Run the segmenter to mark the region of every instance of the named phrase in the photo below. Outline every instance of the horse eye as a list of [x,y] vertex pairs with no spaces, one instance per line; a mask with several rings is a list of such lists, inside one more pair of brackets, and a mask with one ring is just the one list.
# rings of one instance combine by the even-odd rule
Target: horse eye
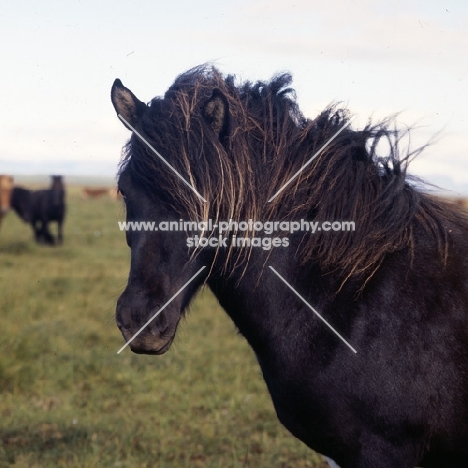
[[122,197],[125,202],[126,200],[126,196],[122,189],[119,186],[117,190],[118,192]]

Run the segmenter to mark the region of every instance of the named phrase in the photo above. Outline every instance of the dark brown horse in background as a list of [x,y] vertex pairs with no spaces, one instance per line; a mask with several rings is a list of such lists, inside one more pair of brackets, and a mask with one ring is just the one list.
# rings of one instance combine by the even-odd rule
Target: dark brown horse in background
[[[20,218],[31,225],[33,229],[36,242],[42,244],[50,245],[61,244],[63,241],[62,226],[64,219],[66,210],[65,197],[65,189],[62,177],[54,175],[52,179],[51,187],[49,189],[37,190],[28,190],[17,186],[13,190],[11,203],[12,207]],[[57,240],[51,233],[48,226],[51,221],[57,222]]]
[[[126,231],[127,242],[131,250],[131,268],[127,286],[117,302],[116,319],[124,338],[135,353],[164,354],[170,347],[183,314],[199,288],[207,283],[255,352],[279,419],[294,435],[315,450],[335,460],[343,468],[468,468],[468,221],[463,211],[420,190],[406,174],[409,155],[399,158],[399,134],[385,122],[358,130],[351,129],[347,111],[331,107],[312,120],[304,117],[295,101],[288,74],[275,77],[272,81],[237,85],[233,77],[223,77],[216,69],[199,67],[180,76],[163,96],[146,105],[116,79],[110,96],[122,122],[132,131],[119,176],[119,188],[125,200],[128,221],[210,221],[279,221],[283,220],[328,222],[354,220],[356,232],[296,232],[288,235],[289,248],[222,248],[188,249],[186,232]],[[356,354],[312,312],[311,306],[355,348]],[[378,141],[388,141],[389,154],[377,154]],[[302,299],[283,283],[269,267],[275,268]],[[217,238],[219,231],[205,234]],[[299,172],[293,183],[281,190]]]
[[1,228],[1,223],[4,216],[9,210],[11,205],[11,198],[14,184],[13,177],[6,175],[0,175],[0,226]]

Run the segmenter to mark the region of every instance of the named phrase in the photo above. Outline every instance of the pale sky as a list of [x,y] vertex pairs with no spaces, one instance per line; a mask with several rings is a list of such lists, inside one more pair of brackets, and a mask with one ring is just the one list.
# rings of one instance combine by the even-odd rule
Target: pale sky
[[332,101],[341,101],[356,115],[352,127],[361,128],[371,116],[374,120],[399,112],[397,120],[402,127],[416,126],[411,136],[413,145],[423,144],[440,131],[438,143],[427,149],[413,165],[411,172],[435,182],[450,190],[468,190],[468,3],[458,0],[353,1],[269,0],[135,1],[105,1],[3,0],[0,16],[1,49],[0,128],[1,136],[0,173],[27,174],[65,174],[114,175],[122,147],[129,135],[115,115],[109,96],[111,85],[118,76],[143,102],[162,94],[178,74],[198,64],[212,62],[227,74],[236,74],[240,80],[268,80],[276,71],[292,72],[300,109],[311,119]]

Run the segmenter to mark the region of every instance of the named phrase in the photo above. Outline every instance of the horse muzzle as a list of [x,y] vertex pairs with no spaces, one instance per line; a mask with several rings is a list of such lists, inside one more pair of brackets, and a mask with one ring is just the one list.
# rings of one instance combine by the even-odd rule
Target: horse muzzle
[[165,337],[156,339],[153,335],[140,333],[138,336],[132,335],[132,333],[124,329],[121,329],[122,334],[127,343],[129,342],[129,346],[132,352],[139,354],[161,355],[168,351],[174,339],[175,334],[167,338]]
[[173,308],[168,307],[162,310],[158,306],[150,309],[134,297],[130,306],[129,296],[122,297],[118,300],[116,312],[116,322],[125,340],[133,352],[141,354],[163,354],[169,349],[174,339],[180,316]]

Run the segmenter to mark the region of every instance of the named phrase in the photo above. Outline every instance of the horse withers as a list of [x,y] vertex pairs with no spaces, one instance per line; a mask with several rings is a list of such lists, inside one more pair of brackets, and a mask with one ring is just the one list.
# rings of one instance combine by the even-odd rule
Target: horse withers
[[[65,193],[65,189],[62,176],[54,175],[49,189],[37,190],[29,190],[19,187],[14,187],[12,195],[12,207],[20,218],[31,225],[34,232],[36,242],[40,244],[52,245],[61,244],[63,240],[62,227],[66,212]],[[57,222],[57,239],[53,236],[48,227],[49,222]]]
[[[332,105],[311,121],[302,115],[295,100],[288,75],[279,75],[269,82],[239,84],[210,67],[199,67],[179,76],[163,97],[155,98],[147,106],[116,79],[110,95],[118,116],[133,133],[124,150],[118,185],[125,201],[128,221],[194,221],[220,226],[223,221],[278,223],[285,220],[304,223],[304,230],[273,233],[288,242],[275,245],[264,231],[203,232],[207,240],[225,234],[229,242],[212,248],[190,248],[185,231],[126,231],[131,257],[129,281],[117,304],[116,322],[129,346],[136,353],[163,354],[171,347],[180,319],[200,286],[207,283],[255,352],[280,421],[300,440],[345,468],[466,468],[468,464],[468,220],[462,210],[417,189],[406,172],[411,153],[399,158],[400,135],[389,121],[356,130],[352,129],[347,111]],[[329,227],[343,221],[355,222],[355,230],[330,231]],[[376,153],[384,146],[390,148],[387,155]],[[233,239],[244,238],[243,249]],[[306,229],[308,223],[318,227],[313,231]]]

